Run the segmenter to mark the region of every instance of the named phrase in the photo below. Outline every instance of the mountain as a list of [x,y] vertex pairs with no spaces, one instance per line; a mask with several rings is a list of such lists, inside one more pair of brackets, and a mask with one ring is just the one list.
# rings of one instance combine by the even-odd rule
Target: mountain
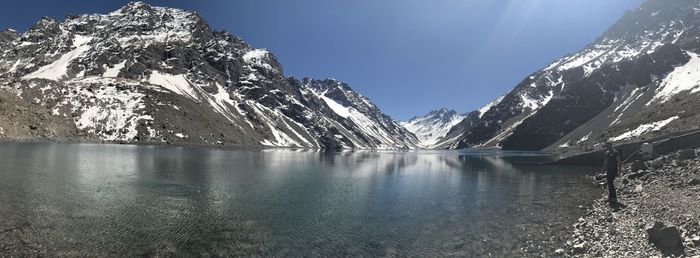
[[429,112],[428,114],[418,117],[414,117],[406,121],[399,123],[403,126],[417,137],[419,141],[418,146],[424,148],[431,148],[444,138],[453,127],[461,122],[467,115],[460,114],[453,110],[449,110],[443,107],[442,109]]
[[435,149],[454,149],[458,148],[461,141],[464,137],[464,135],[468,132],[478,123],[479,119],[480,112],[477,110],[465,114],[463,119],[456,124],[448,130],[444,137],[431,146],[428,148]]
[[62,22],[50,17],[43,18],[22,34],[10,29],[0,33],[0,115],[0,138],[8,140],[37,140],[142,143],[155,144],[161,143],[319,148],[376,149],[415,148],[418,141],[415,136],[383,113],[370,100],[355,92],[347,84],[333,80],[296,79],[285,75],[275,56],[266,50],[253,48],[241,39],[226,32],[213,30],[197,13],[176,9],[151,6],[140,2],[133,2],[109,14],[71,15]]
[[439,139],[440,140],[427,148],[436,149],[451,149],[462,148],[461,144],[464,140],[466,136],[475,126],[479,124],[481,117],[488,111],[500,102],[503,98],[503,96],[492,101],[481,108],[465,114],[462,120],[451,127],[443,137]]
[[479,120],[467,123],[472,126],[463,132],[454,148],[471,147],[500,147],[504,149],[531,150],[592,149],[607,140],[619,142],[633,141],[680,131],[697,129],[700,124],[700,58],[700,40],[697,36],[700,32],[700,0],[648,0],[633,10],[629,11],[604,34],[582,50],[555,61],[550,65],[529,75],[512,90],[479,113]]

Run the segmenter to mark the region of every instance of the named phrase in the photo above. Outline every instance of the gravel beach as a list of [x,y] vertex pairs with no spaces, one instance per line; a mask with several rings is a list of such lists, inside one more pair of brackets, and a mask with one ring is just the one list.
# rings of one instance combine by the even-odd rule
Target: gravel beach
[[[606,202],[607,194],[595,201],[585,216],[573,225],[573,233],[565,248],[559,249],[556,255],[574,257],[700,257],[700,160],[695,153],[699,150],[681,151],[642,163],[632,164],[624,164],[622,172],[616,181],[620,203],[612,206]],[[605,178],[602,174],[594,178],[595,183],[604,187]]]

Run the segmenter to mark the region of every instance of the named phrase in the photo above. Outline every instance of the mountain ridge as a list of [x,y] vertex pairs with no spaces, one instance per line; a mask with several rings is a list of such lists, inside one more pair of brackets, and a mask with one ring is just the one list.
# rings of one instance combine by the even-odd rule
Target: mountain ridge
[[[50,121],[63,119],[71,121],[78,129],[70,134],[54,132],[54,122],[39,122],[35,125],[0,124],[4,132],[0,137],[15,140],[17,135],[31,134],[35,138],[134,143],[155,143],[346,149],[383,149],[416,148],[416,137],[383,113],[370,100],[355,92],[346,84],[331,80],[298,79],[284,75],[282,67],[274,55],[266,50],[254,48],[241,39],[227,32],[213,30],[198,13],[172,8],[156,7],[140,2],[132,2],[108,14],[70,15],[62,22],[50,17],[42,18],[25,33],[7,30],[0,34],[0,91],[7,95],[13,95],[29,103],[30,109],[50,109]],[[24,116],[16,111],[8,116]]]
[[[699,63],[694,62],[700,43],[695,36],[700,32],[700,1],[694,0],[669,1],[649,0],[627,13],[603,34],[582,50],[565,56],[526,77],[509,92],[485,107],[476,120],[465,121],[461,127],[454,130],[463,132],[441,146],[449,148],[490,147],[519,150],[584,151],[599,148],[602,142],[613,140],[620,142],[642,140],[649,134],[664,134],[668,130],[673,131],[695,129],[700,122],[697,94],[700,89],[696,72]],[[658,128],[652,125],[679,116]],[[619,137],[629,131],[640,132],[630,137]],[[647,131],[639,128],[652,128]]]

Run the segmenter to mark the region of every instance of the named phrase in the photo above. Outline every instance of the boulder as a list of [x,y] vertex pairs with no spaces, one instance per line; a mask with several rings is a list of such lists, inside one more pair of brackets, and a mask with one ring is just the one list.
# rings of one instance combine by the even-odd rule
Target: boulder
[[694,246],[696,247],[700,247],[700,236],[694,236],[694,237],[690,239]]
[[634,161],[631,166],[631,170],[632,172],[636,172],[642,170],[647,170],[648,168],[645,162],[641,161]]
[[663,167],[667,162],[665,158],[663,157],[661,157],[656,159],[651,162],[651,166],[655,169],[659,169]]
[[694,149],[687,149],[683,150],[679,150],[677,153],[677,155],[678,159],[682,160],[693,159],[697,158],[697,155]]
[[670,225],[665,225],[664,223],[656,221],[653,226],[645,228],[648,235],[648,240],[665,255],[670,256],[670,255],[679,256],[684,253],[684,248],[680,233],[677,227]]
[[576,254],[581,254],[585,253],[586,249],[586,243],[584,242],[583,242],[573,245],[573,253]]

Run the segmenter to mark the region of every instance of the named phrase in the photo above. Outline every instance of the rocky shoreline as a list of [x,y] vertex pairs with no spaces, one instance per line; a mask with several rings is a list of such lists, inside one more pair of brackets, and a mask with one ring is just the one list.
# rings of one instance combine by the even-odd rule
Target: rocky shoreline
[[[606,202],[607,194],[596,200],[585,216],[580,218],[573,226],[573,233],[565,247],[556,251],[554,255],[572,257],[664,257],[669,256],[684,257],[700,257],[700,159],[696,154],[700,149],[681,151],[642,163],[624,164],[621,175],[616,180],[620,204],[611,205]],[[595,183],[605,187],[605,177],[602,175],[594,177]]]

